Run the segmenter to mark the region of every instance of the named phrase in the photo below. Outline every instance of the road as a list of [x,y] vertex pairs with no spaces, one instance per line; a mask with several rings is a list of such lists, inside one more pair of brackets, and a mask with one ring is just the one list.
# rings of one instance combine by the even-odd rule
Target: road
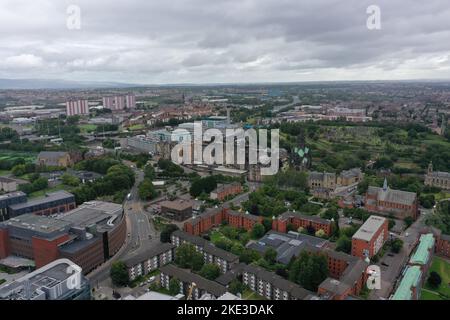
[[148,214],[143,210],[143,206],[138,196],[138,185],[144,180],[144,174],[142,170],[138,169],[134,169],[136,176],[134,185],[130,192],[130,196],[124,203],[124,211],[127,221],[127,236],[124,244],[117,254],[115,255],[106,262],[90,273],[87,276],[93,286],[98,284],[100,282],[108,279],[111,266],[114,261],[123,260],[147,250],[153,246],[159,244],[159,235],[149,220]]

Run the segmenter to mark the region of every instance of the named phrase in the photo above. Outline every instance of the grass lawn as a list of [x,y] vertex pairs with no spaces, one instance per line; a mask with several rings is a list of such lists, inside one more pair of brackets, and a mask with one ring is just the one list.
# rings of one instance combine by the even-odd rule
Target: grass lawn
[[81,133],[88,133],[96,130],[97,126],[98,125],[90,124],[80,124],[82,125],[78,125],[78,126],[81,131]]
[[7,170],[0,170],[0,176],[5,176],[11,174],[11,171]]
[[436,293],[423,288],[421,291],[420,301],[421,300],[444,300]]
[[131,126],[127,129],[131,131],[141,130],[145,128],[145,125],[142,124],[138,124],[136,125]]
[[442,279],[441,285],[436,289],[431,288],[426,282],[421,298],[424,298],[424,293],[426,298],[430,298],[432,294],[436,295],[439,294],[446,297],[450,300],[450,263],[443,259],[438,257],[434,257],[432,264],[428,272],[435,271],[440,275]]
[[242,299],[245,300],[266,300],[265,298],[252,291],[249,289],[245,289],[242,294]]
[[30,199],[33,198],[45,196],[46,193],[53,192],[61,190],[65,190],[70,192],[73,187],[67,186],[63,184],[60,184],[56,186],[51,188],[47,188],[42,190],[31,193],[29,196]]

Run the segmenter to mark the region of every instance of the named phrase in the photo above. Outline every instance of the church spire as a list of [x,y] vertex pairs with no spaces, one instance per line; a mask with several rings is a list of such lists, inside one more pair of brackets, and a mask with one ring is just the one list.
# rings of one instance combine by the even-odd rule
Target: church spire
[[431,160],[428,167],[428,173],[432,173],[433,171],[433,165]]
[[387,179],[386,176],[383,184],[383,191],[387,191],[388,187]]

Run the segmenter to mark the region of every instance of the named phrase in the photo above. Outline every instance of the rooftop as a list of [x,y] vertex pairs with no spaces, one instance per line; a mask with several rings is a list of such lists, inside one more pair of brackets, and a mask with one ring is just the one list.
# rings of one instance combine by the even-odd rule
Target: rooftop
[[177,199],[178,200],[170,201],[164,201],[160,203],[161,207],[165,207],[172,210],[176,210],[180,211],[192,208],[193,203],[190,201],[189,200]]
[[131,257],[125,261],[125,263],[128,267],[132,267],[139,263],[163,253],[175,248],[174,244],[168,243],[161,243],[156,246],[157,247],[152,247],[152,248],[146,251]]
[[31,214],[25,214],[18,217],[12,218],[2,223],[2,225],[7,226],[15,227],[16,228],[32,230],[38,233],[46,234],[50,234],[54,232],[60,231],[62,232],[67,230],[71,226],[70,222],[53,218]]
[[160,267],[161,273],[177,279],[183,282],[188,283],[196,283],[197,288],[205,290],[210,293],[217,297],[221,296],[227,292],[227,288],[213,281],[204,278],[198,275],[177,267],[171,264]]
[[4,201],[4,200],[13,198],[26,196],[27,195],[23,192],[21,191],[15,191],[17,192],[12,192],[1,195],[0,196],[0,201]]
[[435,241],[434,237],[432,233],[428,233],[430,234],[422,234],[420,238],[418,247],[413,255],[410,260],[410,263],[414,264],[418,264],[422,265],[426,264],[429,258],[430,254],[430,249],[432,249],[434,245]]
[[377,195],[378,200],[387,202],[403,204],[404,205],[412,205],[415,201],[417,196],[416,193],[399,190],[392,189],[388,188],[385,190],[379,187],[369,186],[367,194],[372,195]]
[[410,300],[412,297],[412,288],[416,287],[421,277],[421,270],[419,266],[411,266],[407,268],[407,269],[397,289],[391,299],[392,300]]
[[32,206],[43,204],[48,202],[61,200],[65,199],[70,198],[70,197],[74,199],[74,195],[66,191],[62,190],[54,192],[48,193],[43,197],[36,198],[23,203],[12,205],[9,207],[13,210],[17,210],[25,208]]
[[373,215],[366,220],[366,221],[358,230],[353,236],[352,238],[366,241],[370,241],[378,230],[381,228],[386,221],[386,218],[381,217]]

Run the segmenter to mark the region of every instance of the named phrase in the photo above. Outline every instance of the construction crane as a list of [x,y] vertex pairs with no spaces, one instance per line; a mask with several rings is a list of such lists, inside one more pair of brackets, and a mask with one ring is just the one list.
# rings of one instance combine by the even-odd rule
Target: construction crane
[[192,300],[192,297],[193,291],[196,286],[197,285],[193,282],[192,282],[189,288],[188,293],[186,300]]

